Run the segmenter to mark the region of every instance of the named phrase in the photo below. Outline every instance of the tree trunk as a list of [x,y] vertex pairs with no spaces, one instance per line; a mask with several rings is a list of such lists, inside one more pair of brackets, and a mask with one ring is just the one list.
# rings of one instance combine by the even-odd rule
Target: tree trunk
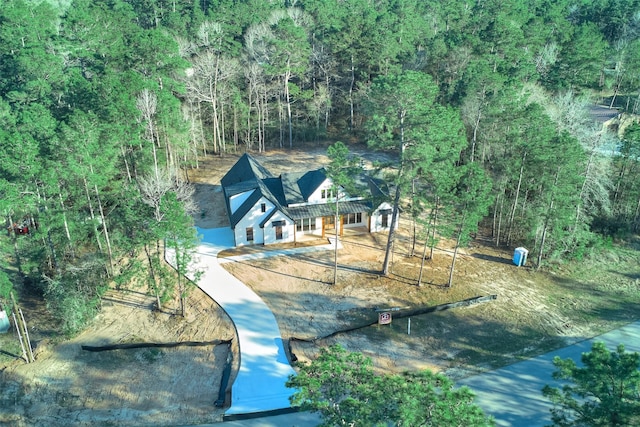
[[98,203],[99,210],[102,222],[103,229],[105,234],[105,241],[106,241],[109,260],[109,264],[108,275],[112,276],[114,268],[113,261],[113,255],[112,250],[106,218],[104,214],[104,210],[101,201],[98,190],[97,185],[94,185],[94,189]]
[[475,153],[477,142],[477,134],[481,117],[481,109],[479,105],[478,109],[478,113],[476,118],[474,122],[474,126],[472,140],[471,158],[470,159],[471,163],[473,163],[475,159]]
[[[429,237],[431,231],[428,225],[427,230],[425,237],[425,242],[424,242],[419,273],[417,285],[418,287],[422,287],[422,280],[424,267],[426,256],[426,252],[428,247]],[[433,208],[431,217],[435,218],[435,207]],[[430,219],[429,224],[432,223]],[[432,226],[435,227],[435,224]]]
[[496,246],[499,246],[500,244],[501,233],[502,229],[501,229],[503,213],[504,203],[504,196],[503,196],[499,199],[501,200],[500,205],[498,217],[497,231],[496,238]]
[[150,279],[152,282],[152,288],[154,292],[156,299],[156,308],[158,311],[162,311],[162,307],[161,300],[159,295],[157,277],[155,273],[154,265],[153,264],[153,260],[150,254],[147,244],[145,242],[144,248],[147,258],[149,266]]
[[63,198],[61,193],[60,192],[58,193],[62,212],[63,222],[64,227],[66,236],[68,241],[70,253],[72,258],[75,258],[75,252],[73,243],[71,239],[68,223],[66,215],[66,209],[65,207]]
[[463,230],[466,212],[466,206],[464,212],[463,210],[463,215],[461,219],[457,236],[456,240],[456,244],[452,260],[449,277],[447,285],[448,288],[452,287],[453,277],[455,269],[456,259],[457,261],[457,255],[459,248]]
[[338,249],[339,227],[338,229],[339,214],[338,195],[336,192],[336,209],[334,221],[335,231],[334,254],[334,273],[333,284],[336,285],[338,277]]
[[[288,129],[289,137],[289,148],[292,149],[292,119],[291,104],[289,88],[288,84],[291,77],[290,71],[287,71],[285,75],[284,84],[284,91],[287,110]],[[289,64],[286,65],[289,67]]]
[[400,198],[401,198],[401,181],[403,173],[405,141],[404,140],[404,121],[406,114],[405,110],[399,113],[400,123],[400,131],[399,154],[400,167],[398,173],[396,183],[396,190],[394,200],[392,218],[390,226],[384,261],[383,263],[382,274],[386,277],[389,273],[389,268],[396,230],[396,223],[398,219]]
[[353,132],[355,127],[354,122],[354,106],[353,93],[355,82],[355,73],[354,58],[351,54],[351,69],[350,67],[351,75],[351,79],[349,89],[350,116],[350,131]]
[[437,223],[439,208],[439,197],[436,198],[436,203],[435,208],[431,233],[431,239],[430,252],[429,259],[433,260],[434,256],[435,236],[436,231]]
[[523,155],[516,192],[515,197],[509,218],[509,221],[507,235],[507,244],[511,244],[511,235],[513,228],[513,223],[517,206],[519,195],[520,190],[522,182],[526,156],[526,150]]
[[391,223],[389,229],[388,241],[387,242],[384,261],[383,263],[382,274],[387,277],[389,273],[389,267],[391,258],[392,248],[394,242],[396,230],[396,222],[398,217],[399,209],[400,195],[401,197],[400,183],[397,183],[396,190],[394,200],[394,205],[392,215]]
[[415,179],[412,179],[412,199],[414,206],[412,206],[413,213],[412,214],[412,237],[411,242],[410,257],[413,257],[415,253],[415,249],[417,236],[416,237],[417,232],[416,228],[416,216],[418,214],[415,209],[415,202],[416,204],[415,197]]
[[99,237],[99,233],[96,224],[96,220],[93,206],[92,205],[90,194],[87,181],[85,177],[83,177],[83,182],[89,208],[91,218],[93,226],[94,233],[96,240],[100,253],[102,253],[103,249],[102,244]]
[[[538,254],[537,263],[537,268],[540,268],[544,250],[544,246],[546,241],[546,237],[552,210],[553,210],[554,200],[554,194],[552,193],[550,202],[547,210],[542,232],[542,235]],[[552,188],[555,188],[557,185],[559,177],[559,168],[556,172],[554,183]]]

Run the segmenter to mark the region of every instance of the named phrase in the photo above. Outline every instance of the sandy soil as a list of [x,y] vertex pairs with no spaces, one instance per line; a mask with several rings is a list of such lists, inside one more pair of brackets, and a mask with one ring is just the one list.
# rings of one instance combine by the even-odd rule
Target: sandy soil
[[[0,425],[19,426],[85,426],[104,425],[132,426],[145,425],[170,425],[219,421],[223,412],[212,404],[217,400],[222,371],[229,350],[227,345],[194,347],[154,348],[92,352],[82,350],[81,345],[97,346],[120,343],[160,343],[190,341],[209,341],[229,339],[235,337],[230,321],[218,306],[199,290],[194,290],[189,299],[188,315],[185,320],[180,316],[152,311],[153,298],[135,291],[113,291],[107,294],[103,302],[103,309],[91,327],[73,339],[54,346],[47,339],[39,340],[37,317],[31,316],[32,339],[37,343],[35,364],[15,362],[1,369]],[[25,307],[27,316],[32,312]]]
[[[311,342],[291,341],[292,351],[299,360],[309,360],[324,346],[337,343],[371,357],[380,371],[397,371],[427,368],[442,371],[455,378],[511,362],[575,340],[594,335],[603,325],[586,325],[566,317],[549,299],[545,290],[554,281],[552,276],[513,266],[509,252],[492,247],[481,233],[472,246],[459,253],[452,288],[446,288],[452,257],[452,245],[442,241],[432,259],[425,262],[423,286],[417,287],[421,247],[411,256],[410,222],[402,219],[399,239],[395,248],[391,276],[380,277],[386,234],[347,235],[339,255],[339,282],[333,286],[333,252],[326,252],[224,264],[226,269],[253,288],[273,310],[285,339],[322,337],[376,315],[376,309],[432,306],[484,295],[498,295],[497,300],[469,307],[418,316],[408,319],[395,319],[390,326],[374,326]],[[152,298],[138,292],[113,291],[105,297],[103,310],[90,328],[72,340],[53,346],[46,340],[47,316],[35,302],[24,311],[35,320],[32,325],[37,346],[37,362],[29,365],[15,362],[0,367],[0,425],[35,426],[92,425],[169,425],[218,421],[222,412],[214,407],[227,350],[227,346],[129,350],[89,353],[79,346],[141,341],[150,342],[201,341],[232,338],[234,334],[230,321],[215,303],[197,289],[190,295],[187,319],[152,311]],[[196,188],[196,225],[205,229],[228,225],[219,180],[239,156],[205,158],[188,176]],[[314,150],[274,151],[255,157],[274,173],[309,169],[326,163],[326,146]],[[359,155],[369,165],[386,157],[359,150]]]

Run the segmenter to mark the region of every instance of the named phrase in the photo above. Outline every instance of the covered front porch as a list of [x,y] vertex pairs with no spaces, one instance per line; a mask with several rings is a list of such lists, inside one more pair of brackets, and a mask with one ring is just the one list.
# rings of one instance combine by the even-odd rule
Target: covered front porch
[[[295,241],[302,241],[308,238],[324,238],[336,235],[335,212],[335,205],[329,204],[315,204],[296,207],[290,207],[289,212],[295,222]],[[338,204],[339,211],[338,222],[338,234],[342,237],[345,233],[354,234],[361,234],[370,232],[370,217],[368,213],[369,205],[363,201],[346,201]]]

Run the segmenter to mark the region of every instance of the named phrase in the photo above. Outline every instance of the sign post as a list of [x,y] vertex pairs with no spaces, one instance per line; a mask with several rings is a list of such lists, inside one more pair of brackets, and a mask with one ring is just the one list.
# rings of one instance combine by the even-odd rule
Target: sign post
[[380,325],[391,324],[392,320],[392,316],[390,312],[380,312],[378,316],[378,324]]

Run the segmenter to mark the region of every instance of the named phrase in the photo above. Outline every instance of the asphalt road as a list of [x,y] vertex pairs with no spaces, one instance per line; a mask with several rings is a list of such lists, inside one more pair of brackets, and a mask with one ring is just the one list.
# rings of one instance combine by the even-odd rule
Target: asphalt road
[[552,362],[554,357],[558,356],[563,359],[570,358],[579,363],[582,353],[590,351],[594,341],[604,342],[610,350],[614,350],[620,344],[624,344],[627,352],[640,352],[640,320],[595,338],[582,341],[576,344],[521,362],[500,369],[464,379],[457,384],[470,386],[476,395],[476,402],[486,413],[494,417],[498,426],[529,427],[541,427],[551,423],[550,412],[552,406],[550,402],[542,396],[541,390],[545,385],[558,386],[557,382],[553,380],[552,374],[555,369]]

